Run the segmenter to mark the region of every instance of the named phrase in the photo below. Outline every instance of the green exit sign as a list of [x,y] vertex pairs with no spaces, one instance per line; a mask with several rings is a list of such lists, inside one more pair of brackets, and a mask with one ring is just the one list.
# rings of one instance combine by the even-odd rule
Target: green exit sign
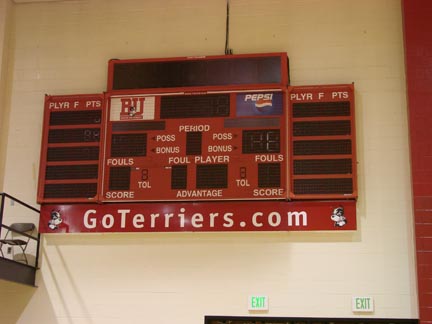
[[373,312],[374,310],[374,302],[372,297],[352,297],[352,311],[355,312]]
[[248,297],[248,310],[253,311],[262,311],[267,310],[269,309],[268,300],[268,296],[260,295],[252,295]]

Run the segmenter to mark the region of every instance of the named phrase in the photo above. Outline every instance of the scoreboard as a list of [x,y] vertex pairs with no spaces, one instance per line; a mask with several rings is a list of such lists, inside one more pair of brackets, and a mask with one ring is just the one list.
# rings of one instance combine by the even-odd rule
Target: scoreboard
[[108,110],[107,137],[105,149],[103,193],[102,201],[123,200],[203,200],[226,199],[278,199],[286,197],[286,108],[286,90],[230,91],[193,94],[173,94],[167,93],[155,95],[108,95]]
[[107,93],[84,95],[46,96],[38,195],[38,203],[183,201],[252,200],[355,199],[357,195],[353,85],[290,86],[287,53],[268,53],[262,54],[131,60],[111,60],[108,65]]

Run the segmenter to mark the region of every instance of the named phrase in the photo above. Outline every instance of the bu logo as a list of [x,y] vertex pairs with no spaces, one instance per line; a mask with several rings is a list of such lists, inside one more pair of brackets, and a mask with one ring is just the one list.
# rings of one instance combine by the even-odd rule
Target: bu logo
[[121,120],[128,119],[143,119],[144,105],[146,98],[144,97],[135,97],[131,98],[121,98],[121,107],[120,118]]

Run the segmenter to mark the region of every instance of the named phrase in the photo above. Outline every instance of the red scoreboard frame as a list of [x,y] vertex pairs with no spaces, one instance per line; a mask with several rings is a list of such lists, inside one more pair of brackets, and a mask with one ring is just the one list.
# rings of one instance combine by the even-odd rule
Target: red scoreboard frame
[[354,107],[354,85],[289,86],[287,53],[268,53],[263,54],[131,60],[113,60],[109,61],[107,93],[84,95],[46,96],[38,194],[38,203],[127,202],[176,201],[251,200],[292,200],[353,199],[357,197]]

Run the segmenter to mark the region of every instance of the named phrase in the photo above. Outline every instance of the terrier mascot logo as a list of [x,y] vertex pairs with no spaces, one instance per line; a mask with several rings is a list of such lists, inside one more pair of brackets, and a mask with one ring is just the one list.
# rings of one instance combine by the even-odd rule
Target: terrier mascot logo
[[51,218],[48,222],[48,227],[52,230],[57,230],[59,225],[63,222],[63,220],[59,211],[57,210],[52,210],[51,213]]
[[337,227],[342,227],[347,224],[347,220],[344,214],[344,208],[340,206],[340,207],[335,208],[332,215],[331,216],[331,220],[334,221],[334,226]]

